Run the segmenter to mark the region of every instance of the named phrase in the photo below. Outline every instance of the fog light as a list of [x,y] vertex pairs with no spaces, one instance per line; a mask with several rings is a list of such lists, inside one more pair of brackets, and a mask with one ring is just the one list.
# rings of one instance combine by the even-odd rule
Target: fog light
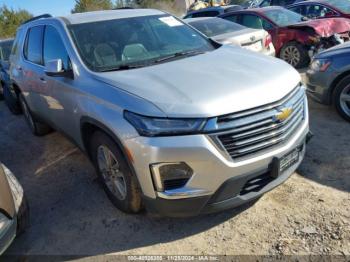
[[180,162],[182,163],[163,163],[155,164],[151,165],[151,171],[155,189],[156,191],[161,192],[168,190],[176,189],[185,186],[188,181],[193,175],[193,171],[186,163]]

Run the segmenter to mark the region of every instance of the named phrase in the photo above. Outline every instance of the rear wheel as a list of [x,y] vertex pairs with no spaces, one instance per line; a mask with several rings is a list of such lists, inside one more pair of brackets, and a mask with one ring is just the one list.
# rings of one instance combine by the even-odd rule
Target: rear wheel
[[9,90],[8,86],[4,85],[3,86],[3,94],[5,102],[7,106],[12,113],[16,115],[21,114],[22,112],[20,105],[19,105],[17,97],[16,98],[12,95],[10,90]]
[[306,48],[299,43],[295,42],[290,42],[285,45],[281,50],[279,55],[281,59],[285,61],[291,65],[296,68],[300,68],[305,67],[307,66],[310,60]]
[[348,76],[339,82],[334,91],[334,95],[333,100],[334,98],[334,104],[337,110],[342,117],[347,120],[350,121],[350,76]]
[[124,156],[116,143],[108,136],[99,131],[94,133],[91,141],[90,152],[94,164],[101,182],[107,195],[113,204],[119,209],[127,213],[137,213],[142,209],[141,192],[137,179],[132,173],[126,161]]
[[19,97],[20,101],[21,107],[25,118],[33,134],[37,136],[42,136],[48,134],[51,130],[51,128],[47,125],[43,123],[37,121],[33,116],[27,104],[23,95],[21,93]]

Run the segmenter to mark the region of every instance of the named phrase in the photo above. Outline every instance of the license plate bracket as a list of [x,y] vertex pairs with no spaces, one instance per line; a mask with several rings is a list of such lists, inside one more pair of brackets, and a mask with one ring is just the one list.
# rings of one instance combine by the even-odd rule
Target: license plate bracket
[[271,164],[271,175],[274,179],[275,178],[279,177],[282,173],[295,164],[299,162],[301,149],[299,147],[291,151],[282,157],[280,158],[274,158]]

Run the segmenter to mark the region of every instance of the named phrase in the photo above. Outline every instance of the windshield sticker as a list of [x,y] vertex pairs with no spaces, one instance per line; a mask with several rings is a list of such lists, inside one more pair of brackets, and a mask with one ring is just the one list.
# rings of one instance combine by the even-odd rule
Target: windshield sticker
[[159,20],[171,27],[180,26],[184,25],[179,21],[173,17],[171,16],[168,17],[165,17],[159,18]]

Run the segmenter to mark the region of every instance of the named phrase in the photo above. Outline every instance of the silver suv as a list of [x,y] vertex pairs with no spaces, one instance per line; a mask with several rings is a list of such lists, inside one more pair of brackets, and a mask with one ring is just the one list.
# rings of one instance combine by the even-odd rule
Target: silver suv
[[157,10],[132,9],[94,12],[57,18],[39,17],[22,25],[18,30],[11,59],[11,79],[30,127],[35,135],[45,135],[51,127],[64,133],[89,156],[94,164],[108,196],[115,206],[126,212],[134,213],[139,211],[145,206],[149,212],[169,216],[189,216],[231,208],[257,198],[286,180],[297,168],[304,156],[306,139],[309,129],[307,99],[298,73],[285,62],[231,46],[222,46],[206,38],[202,34],[173,16]]

